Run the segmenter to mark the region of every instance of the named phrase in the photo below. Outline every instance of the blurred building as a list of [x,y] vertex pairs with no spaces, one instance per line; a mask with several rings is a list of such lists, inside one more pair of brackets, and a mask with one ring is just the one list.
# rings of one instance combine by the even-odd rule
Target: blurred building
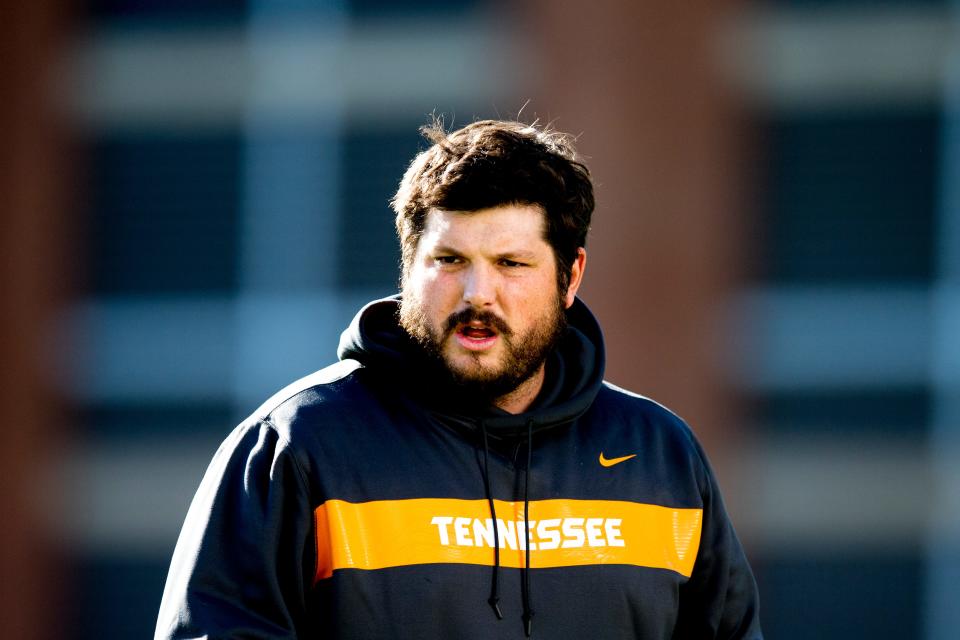
[[[332,361],[339,332],[363,301],[395,292],[399,257],[387,202],[409,159],[423,145],[416,132],[434,111],[455,127],[481,117],[536,117],[576,133],[598,180],[598,208],[584,294],[608,330],[611,379],[665,402],[693,422],[713,458],[760,582],[764,628],[770,638],[949,638],[960,622],[960,474],[953,468],[960,459],[960,191],[960,71],[953,9],[946,0],[695,2],[672,8],[663,3],[441,0],[88,0],[63,15],[62,59],[55,68],[71,134],[48,148],[69,149],[72,161],[61,183],[60,254],[70,255],[69,300],[55,320],[55,383],[74,416],[54,478],[65,571],[57,629],[68,639],[150,637],[176,535],[204,468],[226,432],[277,388]],[[7,322],[8,341],[27,325]]]

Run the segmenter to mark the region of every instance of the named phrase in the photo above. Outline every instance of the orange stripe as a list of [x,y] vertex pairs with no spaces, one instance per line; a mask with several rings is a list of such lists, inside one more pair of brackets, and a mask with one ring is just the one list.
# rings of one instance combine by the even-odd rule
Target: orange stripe
[[[487,500],[425,499],[355,503],[332,499],[315,509],[315,519],[318,556],[316,581],[332,576],[334,570],[351,568],[368,570],[420,564],[449,563],[492,565],[494,560],[492,525]],[[671,570],[689,577],[696,559],[701,531],[702,510],[673,508],[622,501],[556,499],[530,502],[531,568],[541,568],[608,564],[623,564]],[[519,568],[524,566],[523,502],[496,501],[495,505],[501,532],[501,566]]]

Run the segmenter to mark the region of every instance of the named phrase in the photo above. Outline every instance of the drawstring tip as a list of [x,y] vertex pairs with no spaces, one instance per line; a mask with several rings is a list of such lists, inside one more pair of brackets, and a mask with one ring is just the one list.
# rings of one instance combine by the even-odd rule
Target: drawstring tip
[[499,598],[492,597],[488,599],[488,602],[492,608],[497,618],[501,620],[503,619],[503,615],[501,610],[499,606]]
[[524,612],[523,617],[524,628],[526,637],[531,637],[532,633],[532,623],[533,611]]

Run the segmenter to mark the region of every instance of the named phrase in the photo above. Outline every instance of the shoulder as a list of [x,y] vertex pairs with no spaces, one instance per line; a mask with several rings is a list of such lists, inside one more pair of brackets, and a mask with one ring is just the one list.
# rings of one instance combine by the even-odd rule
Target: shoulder
[[283,388],[264,402],[251,414],[251,418],[262,420],[276,413],[283,408],[311,399],[319,399],[326,396],[336,397],[339,391],[344,385],[349,385],[349,380],[361,366],[358,362],[351,360],[344,360],[331,365],[297,380]]
[[673,411],[662,404],[646,396],[619,387],[604,380],[595,402],[606,411],[612,412],[624,418],[641,421],[645,423],[688,433],[690,429],[686,422]]
[[375,394],[364,380],[364,367],[354,360],[343,360],[293,382],[276,393],[263,403],[244,421],[243,425],[264,425],[276,431],[283,440],[292,441],[302,429],[314,430],[319,424],[339,424],[348,420],[363,407],[370,404]]
[[660,450],[672,450],[699,464],[706,463],[702,449],[693,431],[686,421],[666,406],[646,396],[624,389],[605,381],[598,394],[595,403],[598,415],[605,421],[628,425],[631,434],[644,443]]

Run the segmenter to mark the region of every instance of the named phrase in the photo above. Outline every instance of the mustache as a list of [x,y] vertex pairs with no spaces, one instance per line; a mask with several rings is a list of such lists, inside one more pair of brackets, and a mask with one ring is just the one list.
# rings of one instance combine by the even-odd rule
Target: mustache
[[512,336],[512,331],[506,321],[490,311],[482,311],[469,307],[452,314],[446,319],[445,333],[448,334],[454,331],[458,325],[465,324],[476,321],[480,322],[495,329],[499,333],[505,336]]

